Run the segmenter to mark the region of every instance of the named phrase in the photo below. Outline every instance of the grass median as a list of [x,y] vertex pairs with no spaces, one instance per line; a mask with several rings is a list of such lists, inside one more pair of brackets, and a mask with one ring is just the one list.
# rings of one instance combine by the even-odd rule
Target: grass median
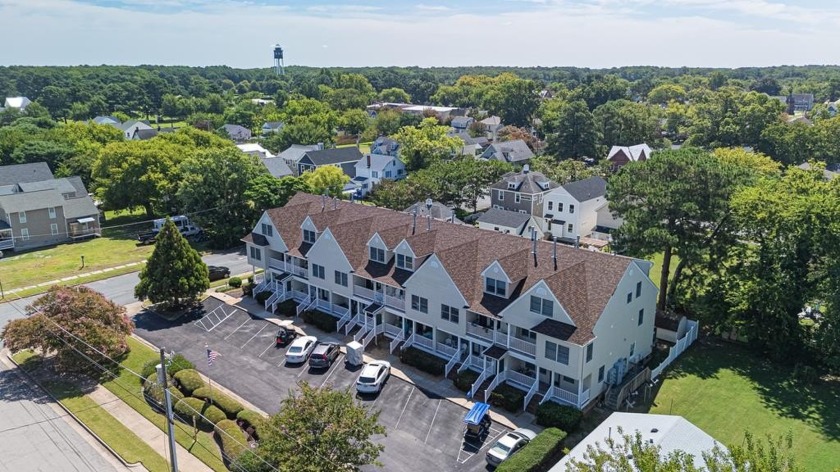
[[[151,472],[167,472],[169,468],[168,461],[115,418],[105,409],[88,396],[82,393],[76,386],[62,380],[49,380],[41,383],[42,387],[54,397],[102,440],[106,443],[127,463],[142,463],[145,468]],[[31,351],[20,351],[11,357],[25,370],[31,369],[38,360],[36,355]]]

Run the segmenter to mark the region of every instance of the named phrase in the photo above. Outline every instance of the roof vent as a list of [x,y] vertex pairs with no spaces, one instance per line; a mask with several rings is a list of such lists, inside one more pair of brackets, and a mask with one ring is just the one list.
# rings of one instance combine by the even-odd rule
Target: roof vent
[[654,428],[649,432],[653,433],[657,433],[660,431],[656,428]]

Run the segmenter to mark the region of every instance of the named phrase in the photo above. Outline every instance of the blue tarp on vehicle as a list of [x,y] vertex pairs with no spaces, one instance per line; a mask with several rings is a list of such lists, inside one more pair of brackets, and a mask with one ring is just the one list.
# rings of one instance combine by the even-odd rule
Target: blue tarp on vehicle
[[469,424],[478,425],[489,410],[490,406],[485,403],[477,402],[466,415],[464,419],[464,423]]

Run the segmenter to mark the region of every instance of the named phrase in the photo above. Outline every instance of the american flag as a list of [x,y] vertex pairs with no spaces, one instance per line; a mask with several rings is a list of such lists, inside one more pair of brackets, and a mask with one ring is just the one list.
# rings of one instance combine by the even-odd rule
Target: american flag
[[221,356],[218,352],[211,350],[208,346],[206,350],[207,354],[207,360],[208,366],[212,366],[217,357]]

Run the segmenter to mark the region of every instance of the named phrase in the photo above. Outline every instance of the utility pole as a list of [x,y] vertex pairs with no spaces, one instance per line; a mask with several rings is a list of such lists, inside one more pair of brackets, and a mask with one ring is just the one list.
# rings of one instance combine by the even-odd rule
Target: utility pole
[[171,462],[171,468],[172,472],[179,472],[176,453],[176,445],[174,433],[174,424],[170,392],[169,393],[168,386],[166,371],[167,362],[165,356],[165,352],[162,347],[160,350],[160,359],[161,363],[157,366],[158,380],[163,389],[164,394],[168,433]]

